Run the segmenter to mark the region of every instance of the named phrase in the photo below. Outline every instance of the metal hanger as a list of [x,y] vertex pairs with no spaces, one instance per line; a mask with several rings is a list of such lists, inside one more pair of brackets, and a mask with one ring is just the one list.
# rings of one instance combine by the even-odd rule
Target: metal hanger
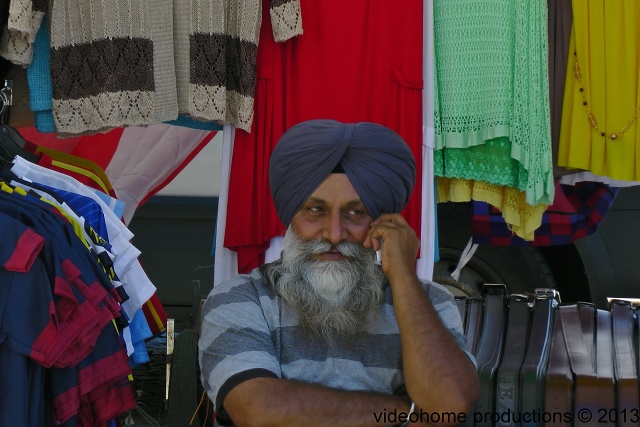
[[12,80],[5,80],[4,85],[0,91],[0,163],[5,166],[10,167],[15,156],[19,156],[31,162],[36,163],[41,159],[38,156],[30,152],[25,149],[26,141],[19,133],[19,132],[8,124],[9,111],[12,104]]
[[8,124],[9,114],[12,103],[12,80],[5,80],[3,86],[0,90],[0,124]]

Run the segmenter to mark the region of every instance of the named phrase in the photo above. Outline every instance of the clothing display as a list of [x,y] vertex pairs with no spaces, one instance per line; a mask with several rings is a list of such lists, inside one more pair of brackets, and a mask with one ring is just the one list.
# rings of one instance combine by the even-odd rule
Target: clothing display
[[542,204],[531,206],[526,201],[526,193],[511,187],[492,184],[484,181],[468,180],[460,178],[450,178],[436,177],[437,202],[462,202],[491,200],[491,206],[501,206],[501,213],[504,219],[514,233],[525,240],[532,240],[536,229],[540,226],[542,215],[549,206]]
[[[200,121],[231,123],[248,130],[252,122],[256,51],[261,22],[262,1],[258,0],[229,2],[172,0],[153,1],[139,0],[123,3],[116,0],[90,1],[54,0],[48,9],[53,126],[59,134],[86,134],[123,126],[139,126],[176,120],[180,112]],[[45,15],[45,3],[33,0],[11,0],[8,29],[0,40],[0,54],[14,63],[27,66],[32,62],[36,35]],[[270,9],[275,39],[282,41],[302,33],[302,23],[298,0],[272,0]],[[43,130],[52,128],[48,116],[38,113],[37,120]]]
[[[65,167],[64,173],[70,175],[84,183],[95,188],[95,178],[90,178],[91,172],[96,173],[96,167],[103,170],[102,174],[107,177],[113,192],[107,188],[110,195],[114,196],[125,205],[122,217],[127,225],[130,221],[136,209],[168,184],[215,136],[217,132],[163,123],[159,123],[143,127],[132,126],[125,128],[117,128],[103,134],[88,135],[66,139],[58,139],[55,134],[43,134],[32,128],[20,128],[20,134],[27,140],[41,141],[41,145],[25,147],[29,150],[44,154],[38,164],[45,166],[52,165],[51,169],[59,171],[65,163],[58,159],[64,159],[67,164],[72,161],[75,165]],[[56,159],[47,163],[48,150],[55,150]],[[89,160],[90,164],[78,163],[77,156]]]
[[[25,385],[13,398],[0,399],[0,424],[38,425],[105,426],[116,417],[135,407],[137,403],[130,380],[133,366],[150,361],[144,341],[165,329],[166,315],[155,294],[156,289],[142,269],[137,258],[141,252],[129,242],[133,236],[122,221],[123,208],[117,215],[111,208],[120,206],[110,194],[114,192],[106,173],[94,162],[22,140],[25,157],[15,155],[10,166],[0,169],[0,226],[5,244],[0,252],[0,321],[0,360],[7,362],[0,367],[0,376]],[[84,184],[70,175],[75,175],[88,183]],[[3,379],[0,387],[10,387]]]
[[[34,42],[34,53],[33,58],[27,69],[27,78],[29,89],[29,104],[30,110],[34,112],[34,123],[38,131],[45,133],[56,132],[53,113],[52,84],[50,61],[50,42],[48,33],[49,29],[47,19],[43,19]],[[211,121],[199,121],[184,114],[180,114],[177,119],[165,121],[165,123],[177,126],[213,131],[221,130],[221,125]]]
[[[203,382],[220,421],[226,418],[222,403],[227,392],[235,385],[250,378],[263,377],[292,379],[345,390],[367,390],[389,394],[402,394],[404,385],[399,332],[391,298],[390,286],[385,286],[383,301],[376,312],[370,314],[364,327],[348,340],[335,337],[331,344],[321,339],[315,340],[303,331],[296,310],[282,301],[260,270],[256,269],[247,275],[238,276],[222,285],[215,287],[203,308],[203,321],[202,336],[199,343],[201,375],[208,380]],[[451,294],[435,283],[423,283],[423,288],[440,317],[461,347],[465,344],[462,324]],[[227,356],[234,356],[234,364],[228,363]],[[220,388],[210,388],[212,384],[220,384]],[[336,376],[336,370],[344,374]],[[247,357],[237,357],[244,353]]]
[[35,0],[11,0],[8,4],[8,12],[6,16],[6,21],[2,21],[3,29],[0,35],[0,55],[15,64],[26,66],[30,64],[33,56],[33,46],[40,23],[45,15],[46,11],[47,3],[43,1]]
[[[438,185],[438,201],[456,201],[483,200],[499,208],[518,235],[527,238],[539,224],[543,212],[535,206],[547,206],[552,203],[554,192],[550,134],[547,28],[547,1],[538,0],[527,3],[527,7],[518,7],[516,3],[497,0],[475,2],[434,1],[435,99],[435,119],[436,145],[434,154],[435,174],[439,178],[466,180],[470,190],[461,195],[465,185],[456,184],[458,194],[446,192],[453,184]],[[524,193],[524,197],[506,196],[507,187]],[[480,192],[473,189],[480,182],[483,187]]]
[[640,18],[640,3],[631,1],[619,2],[573,1],[573,23],[566,75],[565,92],[558,158],[558,166],[589,171],[598,176],[605,176],[615,180],[640,181],[640,165],[638,161],[640,138],[640,127],[637,120],[640,108],[640,63],[638,56],[640,45],[640,30],[637,23]]
[[[104,206],[118,218],[126,222],[124,202],[115,198],[115,191],[104,170],[118,153],[116,159],[131,156],[131,150],[152,150],[142,143],[134,147],[135,138],[122,138],[123,129],[119,128],[104,134],[79,137],[74,141],[46,138],[47,135],[36,132],[32,129],[22,128],[20,133],[31,137],[25,141],[24,149],[41,157],[37,164],[51,170],[60,172],[91,188],[93,192],[90,198],[95,210],[102,214]],[[174,156],[172,160],[177,162],[173,173],[158,169],[146,172],[139,168],[149,163],[135,164],[139,172],[149,174],[147,186],[155,186],[140,203],[142,203],[162,188],[175,174],[179,173],[188,161],[208,142],[212,135],[204,134],[204,139],[199,142],[197,149],[182,149],[186,158],[182,160],[182,155]],[[143,305],[142,310],[153,337],[165,331],[167,315],[155,292]],[[176,132],[184,137],[175,142],[179,144],[191,144],[195,141],[188,137],[191,133],[202,135],[200,131],[185,129]],[[120,265],[126,265],[135,252],[128,252],[128,257],[120,256]],[[77,156],[50,148],[51,145],[56,146],[62,145]],[[46,139],[47,147],[33,144],[30,140],[40,141]],[[169,142],[162,147],[176,147],[175,143]],[[76,198],[86,198],[78,194],[66,192]],[[172,128],[166,125],[160,125],[165,131]],[[94,195],[98,197],[104,204],[93,200]],[[129,152],[128,156],[122,156],[122,150]],[[121,227],[117,220],[114,227]],[[64,190],[54,189],[59,193]],[[132,215],[133,209],[127,211]],[[152,125],[150,131],[156,127]]]
[[[14,379],[12,386],[25,383],[24,392],[29,398],[19,393],[16,398],[0,399],[0,424],[43,425],[37,422],[51,417],[53,423],[60,424],[79,414],[90,420],[76,425],[103,425],[108,420],[134,407],[136,403],[131,386],[114,388],[131,373],[127,355],[115,327],[124,328],[127,324],[119,304],[119,294],[112,292],[113,284],[95,254],[88,250],[67,218],[52,206],[36,196],[3,183],[0,198],[3,237],[18,239],[13,241],[3,239],[5,255],[0,257],[4,261],[0,272],[4,286],[0,287],[0,333],[4,338],[0,350],[4,362],[0,368],[0,377]],[[109,404],[100,404],[107,395]],[[28,300],[29,310],[23,308]]]
[[[235,131],[229,186],[229,195],[224,246],[238,253],[238,271],[246,273],[264,261],[264,254],[272,238],[284,235],[284,227],[277,217],[267,181],[268,162],[271,151],[285,130],[302,121],[320,118],[350,123],[364,121],[381,124],[395,131],[407,142],[416,160],[417,170],[421,172],[423,147],[422,121],[422,1],[412,0],[396,7],[386,3],[372,3],[362,0],[347,3],[332,0],[319,2],[304,1],[300,4],[305,33],[284,43],[276,43],[268,24],[270,15],[264,10],[258,53],[254,119],[250,133],[240,130]],[[421,222],[421,175],[416,180],[413,194],[403,215],[419,235]]]
[[558,166],[557,158],[560,135],[560,129],[562,118],[562,110],[567,66],[569,54],[569,45],[573,18],[571,1],[557,0],[547,0],[548,8],[548,30],[549,52],[549,86],[551,130],[554,172],[556,178],[573,172]]
[[509,228],[500,211],[485,202],[473,201],[472,233],[473,243],[495,246],[545,246],[570,244],[576,240],[593,234],[598,228],[614,201],[619,189],[597,182],[584,181],[571,185],[556,184],[554,203],[547,208],[542,217],[542,225],[536,229],[533,240],[526,240],[514,234]]
[[[177,107],[178,116],[166,122],[183,126],[197,126],[215,121],[251,131],[254,112],[269,111],[254,105],[254,93],[267,75],[275,75],[273,69],[257,64],[261,57],[271,56],[285,65],[283,90],[276,92],[283,99],[269,105],[286,117],[295,116],[294,108],[309,108],[319,96],[330,92],[317,82],[338,76],[331,84],[340,90],[339,97],[362,100],[363,89],[350,93],[344,86],[366,88],[366,82],[349,84],[347,69],[352,70],[367,64],[368,74],[386,48],[385,42],[369,34],[366,45],[378,50],[368,58],[342,55],[337,61],[322,53],[325,46],[334,46],[333,34],[347,40],[357,24],[340,30],[337,17],[315,10],[329,5],[301,4],[297,1],[236,1],[228,3],[173,1],[166,12],[139,0],[126,6],[107,1],[90,8],[91,2],[81,2],[75,8],[66,0],[53,1],[48,14],[41,1],[13,0],[7,6],[6,32],[1,43],[3,56],[30,67],[30,89],[37,122],[54,124],[38,110],[54,100],[59,93],[108,81],[107,92],[94,94],[88,109],[71,104],[86,102],[78,97],[65,106],[65,114],[84,114],[78,120],[109,120],[109,114],[121,114],[127,127],[140,117],[155,118]],[[439,149],[435,159],[438,201],[470,201],[480,197],[500,210],[512,231],[528,240],[540,224],[543,209],[552,199],[553,186],[546,171],[546,130],[539,124],[548,107],[551,114],[551,138],[555,155],[561,118],[564,70],[577,62],[568,56],[570,29],[574,20],[571,2],[537,0],[524,9],[496,0],[476,2],[439,2],[403,5],[387,15],[407,24],[395,34],[396,45],[411,46],[420,38],[412,19],[403,19],[403,12],[419,18],[417,11],[423,9],[422,42],[432,33],[435,44],[422,60],[425,68],[434,54],[435,110]],[[247,226],[230,225],[227,247],[238,250],[242,272],[257,264],[280,233],[268,202],[254,197],[256,208],[264,205],[265,223]],[[602,22],[616,23],[621,35],[633,21],[621,6],[581,2],[577,32],[600,31],[588,14],[607,17]],[[621,63],[611,48],[598,64],[618,64],[629,72],[626,87],[633,87],[637,79],[637,61],[632,46]],[[632,108],[628,120],[614,133],[634,134],[637,109]],[[232,174],[233,191],[257,181],[255,176]],[[603,171],[595,172],[595,180],[618,186],[616,181],[637,182],[627,177],[608,177]],[[307,62],[322,72],[309,84],[303,77]],[[130,26],[112,25],[107,11],[114,9]],[[129,100],[130,111],[112,109],[115,97]],[[460,141],[453,137],[461,126],[470,137],[459,151]],[[560,167],[553,161],[554,176],[569,174],[575,166]],[[258,44],[264,23],[270,22],[270,39]],[[307,42],[331,27],[338,30],[314,44]],[[280,59],[265,51],[273,41],[279,41]],[[539,103],[547,79],[551,105]],[[483,34],[493,33],[499,42],[482,46]],[[315,52],[325,63],[310,62],[303,56],[308,52]],[[172,32],[157,30],[159,22],[171,22]],[[375,106],[387,102],[379,96],[363,103]],[[43,76],[60,80],[39,86]],[[396,62],[394,72],[406,73],[406,67]],[[97,64],[103,73],[83,73]],[[95,75],[94,82],[80,80],[80,75]],[[360,19],[374,21],[375,9]],[[430,132],[429,117],[422,122],[424,132]],[[332,111],[325,116],[340,119],[342,112]],[[302,30],[303,14],[309,22],[305,35]],[[576,148],[571,156],[583,156],[587,151]],[[103,108],[97,116],[90,112],[97,104]],[[481,127],[489,133],[474,141]],[[340,64],[340,71],[328,69],[327,64]],[[572,98],[577,102],[588,95],[587,91]],[[544,57],[548,60],[548,80],[544,71]],[[412,46],[394,52],[410,51],[417,58]],[[94,131],[110,127],[92,124]],[[608,31],[608,40],[616,41],[612,31]],[[229,213],[237,213],[232,200]],[[434,94],[421,92],[423,100]],[[45,65],[54,64],[53,74]],[[107,71],[118,78],[107,79]],[[488,19],[473,19],[480,14]],[[237,157],[247,157],[240,150]]]
[[233,124],[240,129],[247,131],[251,128],[254,114],[254,95],[256,88],[256,61],[261,23],[266,21],[262,15],[263,10],[269,12],[273,39],[280,42],[302,34],[302,22],[299,0],[239,0],[227,2],[209,1],[200,1],[200,12],[190,24],[189,39],[189,57],[184,63],[190,63],[187,113],[193,117]]
[[118,274],[130,298],[122,304],[129,318],[133,317],[136,311],[140,309],[143,303],[149,299],[156,289],[144,272],[137,259],[140,252],[129,242],[133,235],[122,222],[93,192],[70,178],[70,177],[28,162],[17,156],[11,169],[18,177],[40,182],[46,182],[58,188],[74,192],[89,197],[98,203],[103,209],[109,235],[109,241],[116,250],[114,262],[117,266],[120,262],[124,273]]
[[[611,170],[628,171],[634,157],[634,145],[637,141],[634,116],[629,117],[629,129],[612,139],[604,130],[595,107],[588,98],[588,87],[592,87],[606,117],[612,120],[621,120],[620,99],[632,109],[638,105],[636,91],[630,97],[627,88],[637,88],[639,74],[638,57],[633,48],[620,50],[616,41],[624,39],[625,47],[636,42],[639,37],[629,37],[630,32],[637,32],[635,24],[628,17],[637,12],[636,5],[590,2],[549,1],[549,71],[554,168],[556,183],[556,201],[543,212],[541,224],[535,231],[535,237],[526,241],[513,233],[513,227],[506,224],[501,211],[482,202],[473,201],[473,242],[491,245],[563,245],[595,232],[611,205],[619,188],[639,185],[639,181],[630,179],[628,175],[617,179],[608,175]],[[580,48],[599,59],[593,64],[587,62],[582,66],[577,56]],[[606,24],[606,41],[593,43],[598,39]],[[598,173],[590,171],[589,161],[599,169]],[[591,74],[603,78],[597,81],[589,80]],[[618,74],[618,65],[625,70],[625,74]],[[615,95],[604,97],[604,89]],[[574,21],[573,6],[578,9]],[[581,40],[581,48],[577,47],[576,40]],[[604,74],[604,68],[615,70]],[[627,165],[618,168],[619,162]],[[621,142],[624,134],[627,142]]]

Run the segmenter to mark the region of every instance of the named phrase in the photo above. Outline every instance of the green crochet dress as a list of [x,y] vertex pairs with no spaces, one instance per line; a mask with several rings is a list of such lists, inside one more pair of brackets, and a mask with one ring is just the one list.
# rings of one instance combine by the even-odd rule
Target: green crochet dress
[[[469,180],[494,189],[478,197],[502,210],[518,209],[522,212],[530,207],[503,206],[502,198],[492,194],[505,186],[523,193],[522,201],[532,206],[552,204],[554,190],[550,120],[548,69],[547,0],[530,0],[523,2],[507,0],[434,0],[435,102],[435,123],[436,143],[434,155],[436,177]],[[439,201],[448,198],[439,194]]]

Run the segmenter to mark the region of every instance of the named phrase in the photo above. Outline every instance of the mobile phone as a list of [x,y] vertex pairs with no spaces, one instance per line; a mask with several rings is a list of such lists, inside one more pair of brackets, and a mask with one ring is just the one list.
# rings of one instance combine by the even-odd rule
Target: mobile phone
[[376,262],[377,264],[381,264],[382,260],[382,248],[383,242],[381,238],[380,243],[380,249],[376,251]]

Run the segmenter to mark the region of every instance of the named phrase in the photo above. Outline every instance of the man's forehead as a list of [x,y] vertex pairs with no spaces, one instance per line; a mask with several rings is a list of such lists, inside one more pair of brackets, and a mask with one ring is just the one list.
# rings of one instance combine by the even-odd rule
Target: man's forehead
[[314,190],[307,200],[314,199],[327,201],[333,204],[337,203],[342,204],[348,203],[356,200],[362,203],[360,196],[351,183],[347,175],[342,173],[332,173]]

